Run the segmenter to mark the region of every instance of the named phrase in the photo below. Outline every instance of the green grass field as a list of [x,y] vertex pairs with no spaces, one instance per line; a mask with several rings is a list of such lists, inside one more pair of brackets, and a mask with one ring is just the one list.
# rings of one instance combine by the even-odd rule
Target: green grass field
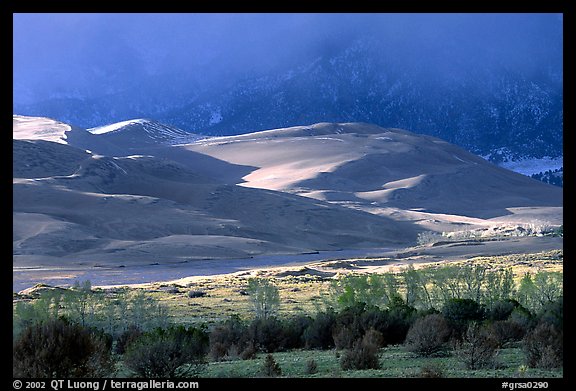
[[[375,370],[354,370],[344,371],[340,369],[339,360],[336,356],[336,351],[303,350],[274,353],[274,357],[281,367],[283,377],[302,377],[306,378],[339,377],[396,378],[422,377],[422,368],[427,367],[439,368],[444,377],[451,378],[554,378],[563,376],[563,370],[546,370],[524,367],[523,356],[519,347],[512,347],[501,350],[498,357],[499,368],[495,369],[467,370],[454,356],[431,358],[421,358],[407,351],[401,346],[390,346],[382,349],[380,357],[381,369]],[[260,377],[265,354],[258,354],[257,358],[250,360],[240,360],[210,363],[202,376],[209,377]],[[318,372],[314,374],[306,374],[306,362],[313,358],[317,364]]]

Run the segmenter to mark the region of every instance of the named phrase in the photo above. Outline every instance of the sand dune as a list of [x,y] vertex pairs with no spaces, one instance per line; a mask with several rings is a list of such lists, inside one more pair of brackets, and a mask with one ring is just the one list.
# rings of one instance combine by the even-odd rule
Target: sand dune
[[135,119],[93,128],[88,130],[91,134],[98,135],[98,139],[103,140],[116,145],[122,145],[124,150],[135,149],[146,147],[156,147],[166,145],[174,145],[188,143],[205,137],[203,137],[189,133],[183,130],[148,119]]
[[135,121],[91,132],[47,119],[14,116],[13,167],[13,248],[15,268],[109,267],[180,263],[197,260],[247,258],[260,255],[309,253],[319,251],[392,247],[401,248],[414,244],[418,233],[425,229],[447,231],[494,225],[534,222],[562,224],[562,190],[495,166],[476,156],[441,140],[396,129],[386,129],[366,124],[320,124],[259,132],[238,136],[202,139],[186,144],[175,143],[186,138],[179,131],[148,122]]
[[[90,154],[69,146],[47,142],[14,140],[15,177],[13,186],[14,238],[15,265],[87,263],[91,265],[162,262],[178,262],[184,260],[210,258],[237,258],[263,254],[294,253],[347,248],[378,247],[404,244],[414,240],[417,231],[409,224],[319,201],[284,193],[225,184],[192,171],[177,163],[149,156],[109,157]],[[34,167],[18,168],[30,162],[47,162]]]
[[[494,165],[456,146],[429,136],[418,135],[402,130],[381,128],[373,125],[353,124],[322,124],[253,133],[245,135],[205,140],[186,146],[191,151],[203,153],[230,163],[256,167],[252,172],[238,179],[237,183],[243,186],[278,190],[331,202],[383,215],[402,214],[405,218],[416,222],[429,220],[423,216],[436,215],[439,222],[453,222],[468,223],[470,218],[483,220],[504,217],[509,221],[525,222],[528,218],[525,214],[530,207],[529,219],[560,225],[563,200],[562,189],[532,179]],[[557,209],[550,215],[551,208]]]
[[30,117],[17,115],[13,115],[13,140],[26,140],[47,141],[55,143],[70,145],[85,150],[96,151],[101,154],[113,155],[124,154],[123,148],[115,145],[115,144],[108,142],[105,138],[94,135],[82,128],[60,122],[49,118],[39,117]]

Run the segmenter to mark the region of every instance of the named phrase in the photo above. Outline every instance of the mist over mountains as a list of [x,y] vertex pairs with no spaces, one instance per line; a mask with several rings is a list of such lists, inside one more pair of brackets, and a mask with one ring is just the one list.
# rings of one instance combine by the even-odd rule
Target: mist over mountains
[[[139,14],[57,14],[48,19],[45,15],[23,14],[14,18],[14,114],[50,117],[85,128],[137,118],[151,118],[192,133],[204,135],[230,135],[318,122],[365,122],[439,137],[498,163],[514,160],[552,158],[561,159],[563,127],[562,15],[550,14]],[[541,170],[562,168],[557,164]]]

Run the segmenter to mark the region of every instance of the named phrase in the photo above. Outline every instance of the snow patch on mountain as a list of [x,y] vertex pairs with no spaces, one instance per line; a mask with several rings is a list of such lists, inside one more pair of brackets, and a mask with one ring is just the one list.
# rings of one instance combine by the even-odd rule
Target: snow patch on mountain
[[554,171],[563,167],[563,157],[552,158],[550,157],[545,157],[541,158],[529,158],[503,162],[499,164],[501,167],[529,176],[550,170]]

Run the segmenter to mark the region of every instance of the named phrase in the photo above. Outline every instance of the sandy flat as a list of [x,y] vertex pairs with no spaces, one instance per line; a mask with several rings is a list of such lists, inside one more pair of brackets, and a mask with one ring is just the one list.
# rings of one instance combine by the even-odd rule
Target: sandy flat
[[41,282],[51,285],[70,286],[76,281],[90,280],[94,286],[107,288],[115,286],[149,287],[156,283],[172,284],[185,286],[192,282],[232,274],[246,276],[257,275],[275,277],[309,274],[329,278],[348,273],[382,273],[400,270],[410,264],[417,266],[441,264],[471,259],[477,257],[499,256],[525,253],[530,254],[563,249],[563,238],[545,237],[524,237],[475,243],[455,242],[432,246],[421,246],[409,248],[385,249],[374,249],[322,252],[315,254],[287,255],[265,255],[242,259],[214,260],[198,260],[177,264],[163,264],[131,265],[120,267],[92,267],[85,265],[69,267],[20,268],[14,271],[13,288],[15,292],[31,287],[30,281]]

